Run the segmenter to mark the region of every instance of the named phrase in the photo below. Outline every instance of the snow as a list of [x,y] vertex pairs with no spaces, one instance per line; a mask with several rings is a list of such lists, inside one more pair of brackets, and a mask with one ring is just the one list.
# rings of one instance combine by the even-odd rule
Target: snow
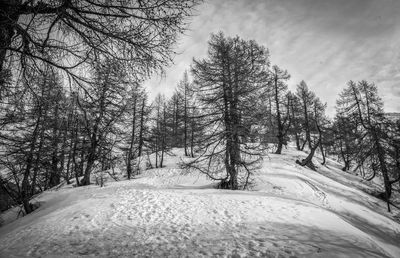
[[270,154],[256,175],[254,191],[234,191],[213,189],[215,183],[200,174],[183,174],[178,165],[183,152],[176,149],[166,157],[166,167],[147,170],[135,179],[115,182],[108,180],[104,187],[94,186],[81,187],[63,186],[57,190],[47,191],[36,198],[42,206],[31,214],[6,225],[0,228],[0,257],[52,257],[56,256],[71,257],[81,256],[92,257],[211,257],[400,257],[400,225],[393,218],[399,211],[388,214],[385,210],[385,203],[365,193],[361,189],[371,189],[376,186],[362,182],[359,178],[343,173],[332,160],[325,166],[319,166],[317,173],[294,163],[295,159],[307,155],[290,147],[281,155]]

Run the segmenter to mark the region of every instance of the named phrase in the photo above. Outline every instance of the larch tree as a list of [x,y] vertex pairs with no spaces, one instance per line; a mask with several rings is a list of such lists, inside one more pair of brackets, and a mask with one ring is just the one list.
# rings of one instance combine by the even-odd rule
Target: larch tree
[[302,81],[297,85],[296,94],[300,102],[301,107],[302,111],[302,126],[305,133],[305,140],[302,145],[301,150],[303,150],[306,143],[308,143],[308,146],[311,151],[312,148],[311,132],[312,124],[310,120],[310,115],[312,112],[312,106],[314,102],[315,96],[315,94],[311,91],[309,89],[307,85],[304,81]]
[[263,92],[268,75],[269,57],[268,50],[253,41],[246,41],[238,37],[232,38],[226,37],[221,33],[211,35],[207,58],[193,61],[192,72],[201,111],[201,122],[204,134],[199,147],[202,154],[186,166],[197,169],[214,179],[220,181],[219,188],[237,189],[247,187],[253,167],[261,158],[260,144],[248,142],[251,132],[247,131],[250,125],[255,124],[255,113],[257,109],[254,104],[254,100]]
[[[361,150],[360,148],[361,146],[357,143],[357,139],[362,139],[362,135],[357,125],[357,118],[351,115],[344,114],[337,110],[337,113],[333,125],[333,129],[334,137],[335,141],[334,146],[335,153],[339,156],[339,158],[344,164],[342,171],[346,171],[346,172],[350,170],[354,162],[358,163],[359,165],[358,169],[363,171],[365,159],[362,157],[358,158],[358,154]],[[339,109],[341,104],[338,104]]]
[[143,121],[144,123],[143,115],[143,103],[147,97],[146,93],[140,85],[140,84],[133,82],[130,86],[128,93],[129,97],[127,99],[127,111],[124,118],[123,126],[131,130],[125,135],[124,140],[128,145],[122,148],[125,153],[126,159],[125,157],[126,170],[128,179],[130,179],[134,172],[137,172],[137,169],[134,169],[137,161],[136,159],[140,156],[139,153],[139,148],[141,140],[143,136]]
[[392,195],[392,185],[400,180],[400,174],[397,167],[389,165],[398,163],[398,157],[390,155],[391,150],[396,150],[390,142],[397,137],[390,133],[388,123],[384,116],[383,107],[383,103],[378,94],[377,86],[364,80],[357,83],[350,81],[342,92],[337,102],[338,108],[338,114],[342,117],[350,117],[355,119],[357,127],[362,133],[360,138],[355,141],[360,146],[357,155],[359,160],[366,162],[373,171],[379,171],[382,176],[384,185],[385,192],[377,195],[387,202],[388,211],[390,211],[390,199]]
[[283,108],[285,103],[287,100],[287,86],[286,81],[290,79],[290,75],[287,71],[282,69],[275,65],[270,69],[269,89],[270,93],[273,97],[273,100],[275,108],[275,112],[277,128],[277,134],[278,144],[277,148],[275,152],[277,154],[281,154],[283,145],[285,143],[285,139],[288,129],[290,120],[288,116],[284,116],[284,112]]
[[[5,164],[19,186],[24,185],[22,194],[24,197],[18,199],[18,203],[24,203],[27,214],[32,210],[29,205],[29,199],[34,192],[44,190],[59,183],[62,176],[69,184],[73,175],[78,184],[89,184],[91,171],[99,165],[103,170],[110,166],[113,150],[120,139],[121,129],[116,125],[120,122],[123,112],[127,109],[126,100],[125,77],[120,74],[128,71],[133,80],[140,83],[154,72],[160,72],[166,64],[170,64],[175,53],[173,49],[178,37],[185,29],[195,7],[202,0],[182,0],[116,1],[64,0],[50,1],[10,0],[0,2],[0,96],[2,112],[0,112],[1,139],[6,145],[12,142],[19,144],[19,149],[1,156],[0,162]],[[137,100],[135,122],[138,126],[135,135],[139,157],[145,146],[149,108],[144,97]],[[59,77],[57,83],[41,83],[39,78],[44,78],[48,81],[51,76],[43,74],[48,70]],[[24,128],[18,136],[8,129],[13,128]],[[50,94],[48,88],[43,94],[42,88],[51,85],[56,91]],[[105,65],[104,60],[112,60],[112,66]],[[20,174],[25,174],[27,179],[23,180]]]
[[139,124],[138,147],[138,157],[141,157],[143,153],[143,150],[145,146],[145,138],[149,131],[148,124],[148,123],[150,119],[151,108],[152,107],[147,104],[147,94],[143,93],[141,101],[139,108],[140,108],[139,117],[140,115]]
[[189,140],[190,115],[192,92],[191,88],[187,71],[185,71],[183,78],[180,82],[179,82],[177,90],[179,93],[178,95],[181,99],[182,106],[181,113],[181,117],[183,124],[183,144],[185,155],[185,156],[189,156]]
[[287,102],[287,109],[289,113],[290,119],[290,124],[288,133],[292,135],[294,135],[297,150],[301,150],[300,137],[300,136],[302,129],[301,122],[302,124],[302,111],[300,101],[298,97],[294,93],[290,92],[288,92],[287,97],[288,101]]
[[171,130],[171,136],[172,134],[170,145],[173,147],[181,147],[182,145],[182,111],[183,104],[182,99],[179,92],[175,90],[174,94],[171,97],[167,102],[167,110],[168,116],[167,123],[169,128],[170,126]]
[[[308,141],[309,152],[308,156],[300,161],[296,159],[296,163],[302,166],[306,166],[313,170],[316,170],[316,167],[312,160],[318,147],[319,147],[323,155],[324,155],[323,140],[324,130],[324,126],[327,122],[325,115],[326,104],[323,104],[320,99],[316,96],[314,92],[310,90],[304,81],[303,81],[297,86],[297,90],[296,94],[301,104],[303,127],[305,134],[306,138],[301,148],[302,150]],[[318,137],[311,137],[311,132],[314,135],[318,135]],[[325,155],[323,157],[323,164],[325,164]]]
[[94,64],[93,73],[94,79],[89,91],[86,90],[85,97],[77,101],[84,118],[84,129],[87,135],[89,142],[89,147],[87,151],[86,165],[83,178],[79,185],[86,185],[90,184],[90,177],[94,164],[99,158],[102,149],[107,142],[107,138],[113,131],[118,121],[122,118],[127,106],[127,83],[128,85],[126,70],[121,67],[120,64],[113,59],[104,59],[99,62]]
[[63,101],[65,94],[61,85],[60,78],[56,72],[49,66],[45,66],[39,70],[33,71],[24,78],[20,83],[26,84],[20,87],[28,90],[14,92],[14,98],[8,98],[7,106],[5,110],[10,116],[6,123],[2,124],[2,128],[0,136],[2,149],[1,147],[0,163],[8,168],[9,175],[7,181],[12,181],[17,187],[18,191],[15,196],[23,206],[26,214],[32,212],[34,208],[30,202],[30,198],[40,190],[44,190],[58,184],[61,172],[60,163],[60,155],[58,138],[60,131],[60,125],[62,118],[58,110],[64,105]]
[[167,150],[171,145],[167,143],[170,142],[170,138],[169,134],[173,132],[173,124],[171,127],[171,123],[168,123],[169,118],[171,118],[171,114],[167,110],[167,101],[164,95],[159,94],[156,98],[153,103],[152,126],[150,139],[150,148],[155,155],[155,164],[156,168],[163,167],[164,155]]
[[329,122],[325,115],[325,113],[327,105],[326,103],[322,103],[321,99],[317,96],[314,100],[313,107],[313,118],[318,136],[318,140],[320,152],[322,156],[322,165],[325,165],[326,161],[326,156],[325,143]]

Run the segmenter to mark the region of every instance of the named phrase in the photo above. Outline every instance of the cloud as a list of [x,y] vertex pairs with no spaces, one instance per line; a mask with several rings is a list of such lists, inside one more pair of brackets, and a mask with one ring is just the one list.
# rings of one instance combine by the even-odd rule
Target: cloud
[[207,42],[211,33],[221,31],[230,36],[238,35],[246,39],[253,39],[270,49],[272,63],[288,70],[292,77],[289,83],[290,89],[294,89],[300,80],[305,80],[321,99],[328,103],[328,113],[333,114],[335,102],[339,92],[344,88],[347,81],[364,79],[375,82],[378,86],[387,111],[400,111],[400,39],[400,1],[394,0],[246,0],[209,0],[198,8],[198,15],[194,17],[187,33],[183,36],[177,49],[181,54],[175,57],[175,65],[167,69],[165,78],[154,78],[145,84],[153,96],[160,92],[170,96],[178,82],[182,78],[184,70],[189,68],[193,58],[204,58],[207,52]]

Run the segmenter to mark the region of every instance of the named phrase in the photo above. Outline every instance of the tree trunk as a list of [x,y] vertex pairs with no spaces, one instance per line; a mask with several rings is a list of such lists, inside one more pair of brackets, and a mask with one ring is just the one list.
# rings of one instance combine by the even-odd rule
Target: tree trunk
[[296,163],[302,166],[306,166],[315,171],[317,169],[312,161],[313,155],[314,157],[315,152],[319,145],[320,140],[318,140],[318,142],[312,147],[308,156],[304,159],[302,161],[296,160]]
[[32,142],[30,150],[30,151],[28,155],[27,162],[23,177],[21,188],[21,200],[23,204],[26,214],[28,214],[32,212],[31,205],[30,206],[29,200],[31,196],[30,191],[29,179],[30,171],[32,165],[34,148],[35,148],[35,144],[33,140]]
[[89,151],[88,156],[87,162],[83,177],[82,182],[81,180],[80,185],[84,186],[85,185],[90,185],[90,176],[92,168],[94,164],[96,158],[96,154],[98,142],[97,135],[96,136],[97,131],[96,128],[95,128],[92,134],[90,142],[91,144]]
[[[173,129],[173,133],[174,139],[172,143],[172,146],[177,147],[178,137],[178,104],[178,97],[177,97],[174,104],[174,115],[173,113],[174,118]],[[162,168],[162,165],[161,166]]]
[[323,160],[321,164],[324,165],[325,165],[326,161],[325,154],[323,146],[323,138],[322,134],[323,134],[321,127],[320,127],[317,122],[316,124],[319,135],[319,145],[321,153]]
[[68,124],[64,124],[63,136],[61,149],[60,158],[60,165],[59,174],[64,176],[65,181],[66,179],[67,184],[70,184],[69,179],[69,175],[66,171],[66,173],[63,173],[65,165],[65,153],[67,145],[67,140]]
[[385,191],[385,200],[386,198],[388,212],[390,212],[391,211],[390,206],[390,199],[392,191],[392,186],[389,178],[388,171],[384,155],[384,151],[382,146],[381,145],[380,141],[375,128],[373,128],[373,133],[379,161],[380,165],[380,167],[384,181]]
[[166,146],[165,147],[166,143],[166,108],[164,105],[163,114],[163,120],[162,131],[161,136],[162,134],[161,151],[160,165],[161,169],[163,167],[164,155],[165,150]]
[[[300,143],[300,138],[298,134],[297,129],[298,126],[297,125],[294,127],[295,133],[294,131],[295,135],[295,139],[296,145],[297,150],[301,150]],[[294,106],[294,104],[292,104],[291,109],[292,116],[291,116],[294,123],[297,121],[294,121],[295,117]]]
[[224,117],[226,145],[225,156],[225,164],[227,175],[229,175],[229,182],[221,181],[221,188],[227,188],[233,190],[238,189],[237,172],[235,167],[236,163],[236,156],[234,152],[234,142],[235,136],[237,129],[238,124],[235,124],[234,119],[235,114],[234,113],[234,100],[232,94],[232,89],[226,85],[223,87],[224,93],[223,99],[224,101]]
[[193,152],[194,146],[194,123],[192,120],[191,127],[191,139],[190,150],[191,156],[193,159],[194,155],[194,150]]
[[73,133],[72,131],[71,136],[70,143],[68,144],[69,146],[68,156],[67,160],[66,171],[66,178],[67,184],[70,184],[70,171],[72,171],[71,166],[72,153],[74,148],[73,149],[74,143],[73,144],[74,140],[72,137],[73,137]]
[[144,98],[142,102],[141,113],[140,123],[139,140],[138,152],[138,156],[139,158],[142,154],[142,151],[144,140],[143,141],[144,125],[144,112],[145,104],[145,100]]
[[134,97],[133,109],[132,118],[132,127],[130,143],[127,155],[127,176],[129,180],[131,178],[132,170],[131,161],[133,158],[133,146],[135,138],[135,134],[136,118],[136,97]]
[[346,172],[347,171],[350,169],[350,162],[348,160],[344,160],[344,164],[345,164],[343,168],[342,167],[342,171]]
[[[311,135],[310,130],[310,126],[308,114],[307,104],[305,102],[303,106],[304,112],[305,126],[306,138],[306,142],[308,142],[309,149],[311,150],[312,148]],[[304,145],[303,144],[302,150],[304,149]]]
[[39,127],[41,122],[42,113],[42,109],[40,108],[39,107],[39,112],[33,133],[31,139],[30,147],[29,151],[27,155],[26,165],[23,177],[21,188],[21,200],[23,204],[25,211],[26,215],[33,211],[32,206],[29,202],[31,195],[29,179],[30,175],[30,171],[32,167],[34,152],[36,147],[36,143],[38,136]]
[[283,125],[282,125],[280,109],[279,102],[278,82],[277,78],[276,77],[274,81],[275,83],[275,95],[274,93],[275,98],[275,102],[277,115],[278,131],[278,136],[277,134],[278,141],[278,145],[275,154],[281,154],[284,141],[283,129]]
[[[70,184],[70,175],[72,175],[73,174],[69,172],[73,170],[72,169],[70,170],[72,156],[73,150],[75,156],[76,146],[74,146],[76,142],[75,131],[75,124],[72,120],[75,112],[74,113],[75,109],[71,109],[73,110],[68,114],[67,125],[65,128],[65,138],[68,138],[68,134],[69,132],[70,136],[69,144],[67,139],[64,140],[66,147],[68,144],[69,149],[68,151],[68,155],[66,171],[66,178],[67,184]],[[75,105],[75,102],[73,102],[73,105]]]
[[325,153],[322,142],[321,141],[319,145],[322,157],[323,160],[322,161],[321,165],[325,165],[326,163],[326,158]]
[[276,149],[275,154],[281,154],[283,146],[283,139],[282,135],[279,135],[278,133],[278,142],[277,151]]
[[52,168],[50,176],[49,185],[50,188],[59,184],[60,184],[60,176],[58,168],[58,161],[59,163],[58,154],[58,146],[59,140],[58,133],[59,129],[58,122],[58,105],[56,105],[54,112],[54,118],[53,118],[55,121],[53,131],[53,142],[52,146],[53,150],[52,157]]
[[305,146],[308,141],[307,138],[303,143],[300,149],[302,151],[303,151]]
[[343,144],[341,140],[339,140],[340,152],[340,154],[344,163],[344,168],[343,166],[342,171],[348,171],[349,167],[350,169],[350,164],[346,158],[345,153],[343,149]]
[[301,150],[300,144],[300,140],[299,136],[297,132],[295,132],[295,136],[296,146],[297,150]]
[[236,90],[238,89],[237,81],[232,85],[235,87],[228,89],[229,95],[229,99],[231,100],[229,103],[229,112],[231,119],[229,119],[231,131],[231,147],[229,151],[230,153],[230,159],[231,163],[230,168],[230,182],[231,190],[235,190],[239,189],[238,174],[238,169],[240,162],[240,141],[239,130],[241,126],[240,117],[238,106],[239,102],[238,97]]
[[184,109],[184,146],[185,156],[190,156],[188,155],[187,146],[187,119],[188,121],[187,112],[187,107],[186,90],[185,93],[185,97],[184,102],[185,100]]
[[[33,196],[35,193],[36,183],[37,175],[39,171],[39,166],[41,155],[44,139],[44,129],[42,126],[39,139],[39,143],[38,150],[36,153],[36,157],[32,180],[31,185],[31,195]],[[46,181],[45,184],[47,183]],[[46,189],[46,186],[45,187]]]
[[[77,119],[75,122],[74,130],[75,129],[73,141],[72,159],[73,163],[73,169],[75,176],[76,181],[76,185],[78,186],[80,185],[79,180],[78,169],[77,165],[76,156],[78,155],[77,151],[78,139],[78,135],[79,127]],[[83,146],[82,147],[83,149]],[[82,151],[83,153],[83,150]]]

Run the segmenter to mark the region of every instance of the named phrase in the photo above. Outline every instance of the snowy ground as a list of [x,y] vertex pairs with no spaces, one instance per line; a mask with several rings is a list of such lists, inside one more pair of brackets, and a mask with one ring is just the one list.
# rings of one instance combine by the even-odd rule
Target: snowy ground
[[361,257],[400,257],[400,225],[391,218],[399,211],[389,214],[385,213],[385,203],[358,190],[373,187],[362,182],[356,177],[342,173],[332,161],[326,167],[320,166],[318,173],[296,165],[293,160],[306,154],[288,148],[283,156],[271,154],[265,159],[263,168],[257,173],[255,191],[233,191],[212,189],[212,183],[202,175],[182,175],[176,164],[178,156],[168,157],[165,168],[145,171],[139,178],[131,181],[107,182],[105,187],[91,186],[78,188],[66,187],[44,193],[36,199],[41,202],[41,207],[32,214],[17,220],[0,228],[0,257],[74,257],[78,256],[97,257],[210,257]]

